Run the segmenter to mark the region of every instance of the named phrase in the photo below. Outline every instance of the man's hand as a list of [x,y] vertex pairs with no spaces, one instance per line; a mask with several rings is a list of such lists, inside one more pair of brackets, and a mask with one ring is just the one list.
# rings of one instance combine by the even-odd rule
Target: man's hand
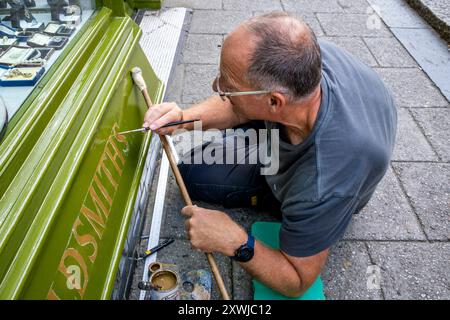
[[187,219],[185,223],[186,230],[192,246],[195,248],[205,252],[218,252],[228,256],[234,256],[234,251],[247,241],[247,233],[225,213],[220,211],[207,209],[195,206],[185,206],[181,212]]
[[183,112],[181,108],[175,103],[161,103],[163,104],[158,104],[148,109],[144,118],[143,127],[147,127],[151,130],[161,135],[170,134],[179,127],[177,126],[159,129],[162,126],[170,122],[183,121]]

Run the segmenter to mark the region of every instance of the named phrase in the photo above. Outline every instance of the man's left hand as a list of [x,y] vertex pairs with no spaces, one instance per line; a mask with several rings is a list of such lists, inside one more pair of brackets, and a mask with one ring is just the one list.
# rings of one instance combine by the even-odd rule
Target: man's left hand
[[219,252],[229,256],[233,256],[236,249],[247,241],[247,233],[225,213],[220,211],[207,209],[195,206],[185,206],[181,212],[187,219],[185,223],[186,230],[192,246],[195,248],[205,252]]

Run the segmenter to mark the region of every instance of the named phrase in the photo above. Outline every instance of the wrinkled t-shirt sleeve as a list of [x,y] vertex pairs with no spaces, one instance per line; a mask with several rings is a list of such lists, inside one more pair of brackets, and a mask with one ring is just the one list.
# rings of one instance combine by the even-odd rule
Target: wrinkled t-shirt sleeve
[[280,249],[287,254],[291,256],[302,257],[312,256],[328,248],[342,238],[346,229],[350,222],[357,202],[354,197],[337,197],[333,196],[322,200],[313,202],[305,201],[291,201],[288,205],[283,205],[282,209],[283,215],[280,233]]

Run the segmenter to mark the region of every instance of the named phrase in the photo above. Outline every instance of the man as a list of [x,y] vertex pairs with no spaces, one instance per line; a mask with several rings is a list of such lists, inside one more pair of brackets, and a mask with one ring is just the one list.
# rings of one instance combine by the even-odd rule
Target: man
[[[394,144],[396,128],[396,111],[391,95],[377,75],[368,67],[342,50],[327,42],[318,42],[309,27],[293,16],[275,12],[251,19],[242,24],[225,39],[221,53],[220,72],[212,87],[220,94],[183,111],[175,103],[164,103],[148,110],[143,125],[162,134],[171,134],[175,128],[157,129],[168,122],[200,118],[204,129],[214,128],[225,129],[256,122],[271,130],[279,129],[279,169],[276,174],[263,177],[255,174],[254,166],[198,165],[180,165],[189,190],[196,198],[225,203],[233,191],[248,188],[250,197],[261,192],[257,187],[266,183],[281,206],[280,250],[273,250],[252,239],[250,235],[223,212],[192,206],[182,208],[182,214],[187,217],[186,228],[192,247],[208,252],[218,252],[237,259],[245,270],[264,284],[288,297],[298,297],[315,281],[325,263],[330,247],[342,237],[351,219],[369,200],[388,167]],[[191,123],[182,128],[192,129]],[[216,193],[218,186],[222,196]]]

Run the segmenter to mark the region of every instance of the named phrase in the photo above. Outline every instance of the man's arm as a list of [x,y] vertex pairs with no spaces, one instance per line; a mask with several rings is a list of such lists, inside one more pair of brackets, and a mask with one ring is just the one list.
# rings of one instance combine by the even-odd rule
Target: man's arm
[[187,109],[183,110],[174,103],[164,103],[154,106],[148,110],[145,116],[143,127],[150,127],[151,130],[155,130],[159,134],[170,134],[177,129],[183,128],[191,131],[194,127],[193,123],[186,124],[181,126],[157,129],[170,122],[197,119],[201,119],[203,130],[214,128],[217,129],[224,129],[231,128],[249,121],[237,115],[233,110],[231,102],[227,99],[223,102],[219,96],[214,96],[202,102]]
[[280,250],[275,250],[267,247],[258,241],[255,241],[255,252],[254,256],[249,262],[243,263],[239,263],[246,271],[265,285],[282,294],[289,297],[297,297],[304,293],[313,283],[319,275],[326,261],[328,254],[328,249],[309,257],[296,257],[290,256]]
[[[290,256],[279,250],[275,250],[267,247],[258,241],[255,241],[255,252],[254,256],[250,261],[240,264],[247,272],[269,287],[288,297],[297,297],[305,292],[312,284],[320,273],[326,261],[328,254],[328,249],[309,257],[296,257]],[[183,208],[182,214],[189,218],[186,221],[186,228],[190,240],[193,247],[206,252],[219,252],[228,256],[233,256],[236,249],[247,241],[247,234],[244,229],[237,224],[224,212],[206,209],[195,206],[188,206]]]

